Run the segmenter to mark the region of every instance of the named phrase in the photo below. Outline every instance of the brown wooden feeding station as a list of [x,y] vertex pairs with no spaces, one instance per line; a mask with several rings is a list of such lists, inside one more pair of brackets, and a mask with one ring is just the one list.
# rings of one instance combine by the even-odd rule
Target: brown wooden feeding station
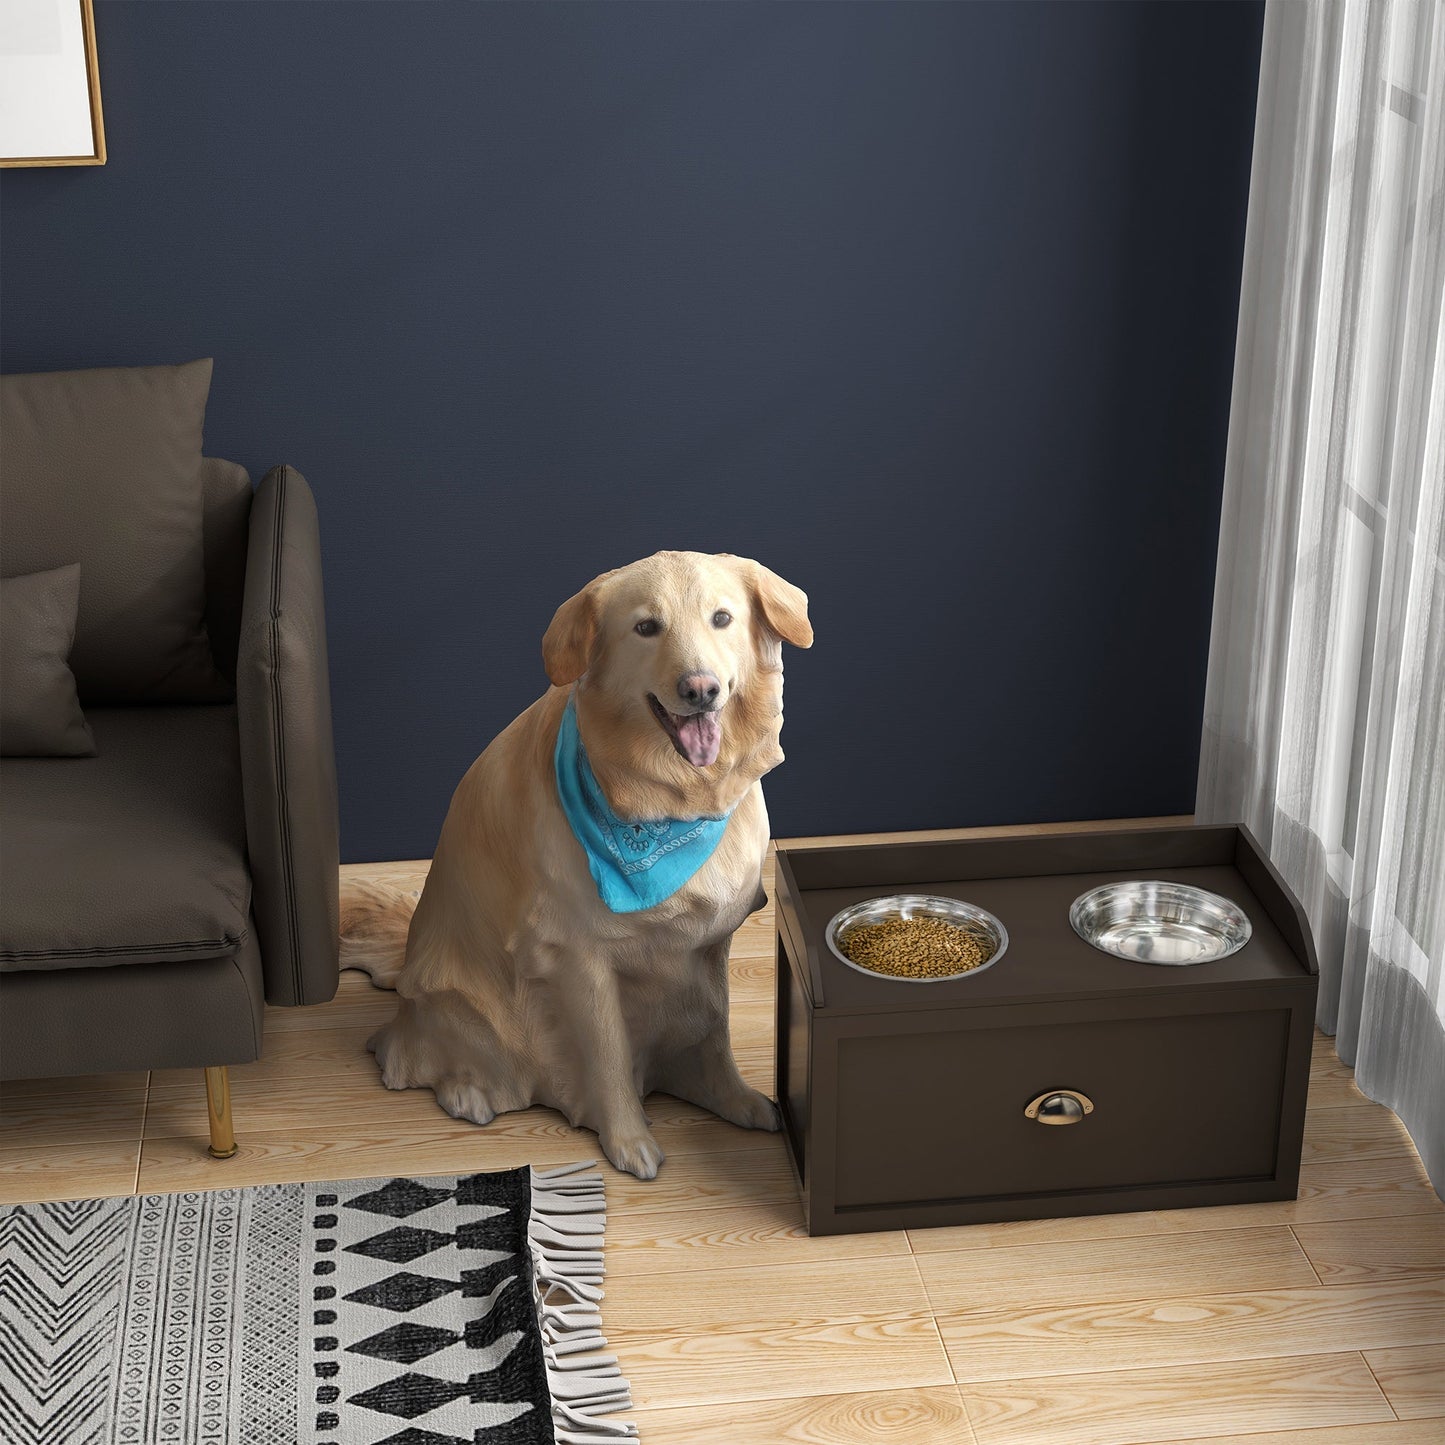
[[[779,846],[777,853],[777,1095],[810,1234],[829,1234],[1290,1199],[1297,1189],[1317,986],[1317,959],[1302,908],[1247,830],[1232,826],[1178,826],[1113,832],[819,848]],[[869,974],[842,962],[826,941],[829,922],[850,905],[896,893],[965,900],[995,916],[1007,930],[1007,947],[996,963],[971,975],[919,984]],[[1181,968],[1113,956],[1086,942],[1069,921],[1074,900],[1104,884],[1147,879],[1189,885],[1231,901],[1248,917],[1249,939],[1228,957]]]

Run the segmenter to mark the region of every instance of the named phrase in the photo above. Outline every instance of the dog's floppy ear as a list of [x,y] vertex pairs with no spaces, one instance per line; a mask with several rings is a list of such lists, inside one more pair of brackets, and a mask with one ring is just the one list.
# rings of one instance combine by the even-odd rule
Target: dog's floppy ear
[[800,648],[809,648],[814,640],[807,610],[808,600],[804,592],[759,563],[746,563],[751,572],[751,584],[758,607],[770,628],[786,641]]
[[590,655],[598,632],[597,585],[596,580],[561,605],[556,611],[543,639],[542,650],[545,670],[553,685],[564,686],[577,680],[587,671]]

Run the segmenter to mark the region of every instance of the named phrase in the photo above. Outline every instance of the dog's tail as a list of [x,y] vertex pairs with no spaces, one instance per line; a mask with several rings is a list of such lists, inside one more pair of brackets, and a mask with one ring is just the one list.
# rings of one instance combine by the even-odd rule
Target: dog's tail
[[349,883],[343,892],[340,922],[340,967],[358,969],[369,974],[375,986],[392,989],[404,963],[409,926],[420,895],[420,889],[396,882],[371,880],[356,884]]

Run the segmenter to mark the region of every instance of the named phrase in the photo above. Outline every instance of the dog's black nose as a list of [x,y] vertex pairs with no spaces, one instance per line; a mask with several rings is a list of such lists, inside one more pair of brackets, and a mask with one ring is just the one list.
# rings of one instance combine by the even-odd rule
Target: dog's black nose
[[716,700],[720,692],[720,683],[715,675],[705,672],[691,672],[680,677],[677,686],[677,692],[680,699],[694,708],[709,706]]

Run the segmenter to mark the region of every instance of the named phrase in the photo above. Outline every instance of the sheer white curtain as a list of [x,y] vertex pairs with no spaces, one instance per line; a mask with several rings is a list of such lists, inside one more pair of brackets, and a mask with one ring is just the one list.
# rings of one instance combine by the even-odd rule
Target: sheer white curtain
[[1268,0],[1198,796],[1202,821],[1244,821],[1263,842],[1310,912],[1322,961],[1319,1019],[1366,1093],[1393,1108],[1406,1124],[1438,1191],[1445,1193],[1445,328],[1442,324],[1445,235],[1445,0]]

